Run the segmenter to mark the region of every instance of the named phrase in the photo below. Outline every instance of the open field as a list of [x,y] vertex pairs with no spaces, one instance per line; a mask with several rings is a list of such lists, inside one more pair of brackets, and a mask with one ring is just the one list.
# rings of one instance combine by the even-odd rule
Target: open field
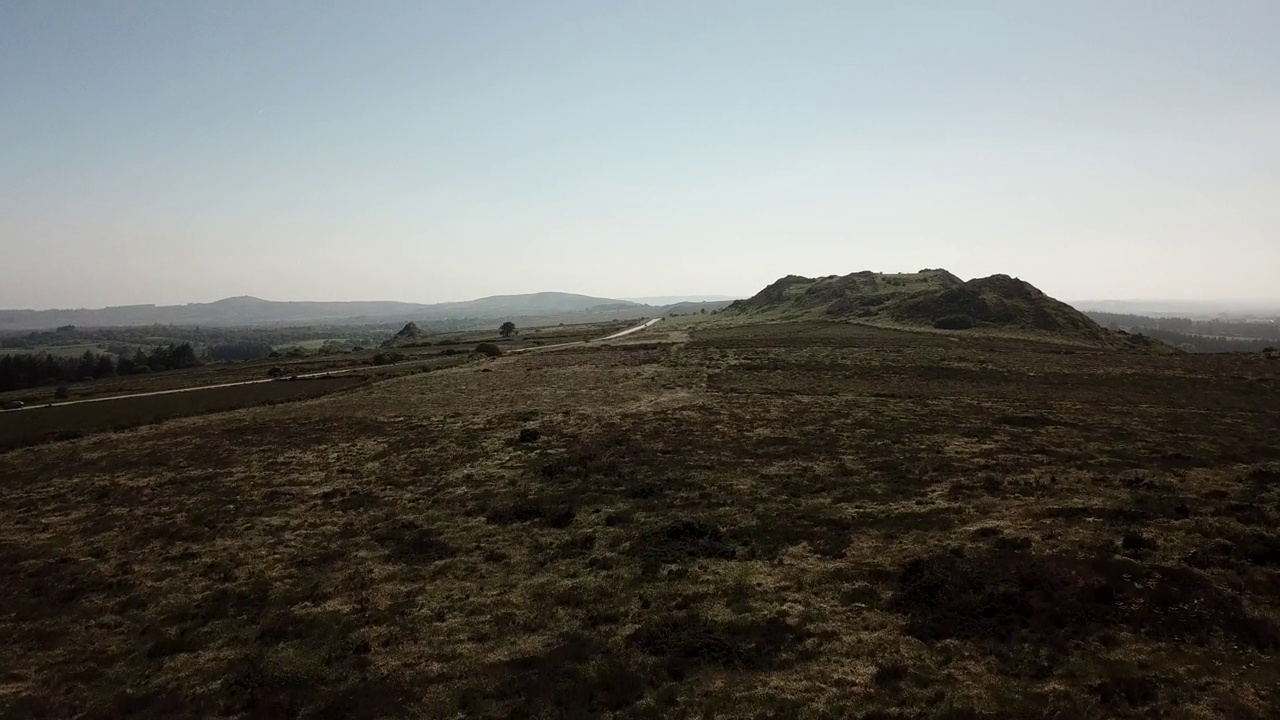
[[124,398],[107,402],[33,408],[20,412],[0,412],[0,450],[54,440],[72,438],[106,430],[121,430],[180,417],[320,396],[338,390],[354,387],[367,381],[367,376],[336,376],[304,379],[293,382],[267,382],[258,384],[200,389],[191,392]]
[[518,355],[374,383],[317,399],[220,413],[5,452],[0,461],[0,717],[192,717],[287,718],[403,717],[1102,718],[1275,718],[1280,709],[1280,362],[1255,356],[1167,355],[1092,351],[1060,345],[819,323],[730,327],[688,322],[616,343]]
[[504,338],[499,335],[496,327],[492,329],[438,333],[428,333],[412,341],[419,349],[437,346],[471,346],[483,342],[499,343],[505,350],[598,339],[641,323],[641,318],[637,316],[626,319],[564,325],[552,325],[524,328],[518,327],[516,336]]
[[[211,364],[193,368],[152,373],[118,376],[83,382],[69,383],[69,400],[96,398],[265,379],[272,367],[281,367],[287,375],[297,375],[357,367],[368,362],[374,353],[318,356],[297,359],[279,358],[252,362]],[[56,402],[55,392],[56,386],[44,386],[0,393],[0,400],[20,400],[32,405]]]
[[[279,367],[288,375],[301,375],[369,365],[375,356],[387,350],[371,346],[358,352],[272,358],[248,362],[210,364],[189,369],[113,377],[68,384],[69,399],[74,400],[255,380],[266,378],[271,368]],[[473,349],[480,342],[494,342],[506,350],[596,339],[637,324],[625,321],[607,321],[522,329],[514,338],[500,338],[494,330],[429,334],[422,337],[417,346],[390,348],[410,361],[430,360],[442,352]],[[0,401],[17,400],[33,405],[54,402],[56,385],[42,386],[0,393]],[[78,344],[70,355],[82,355],[86,346]]]
[[459,366],[479,359],[468,354],[442,357],[426,357],[396,365],[353,368],[336,375],[265,380],[254,376],[244,384],[225,386],[197,383],[176,386],[172,383],[159,383],[141,387],[142,395],[107,396],[101,401],[69,401],[65,404],[34,406],[24,410],[0,412],[0,451],[47,442],[81,437],[87,434],[109,430],[123,430],[176,418],[316,397],[358,386],[366,382]]

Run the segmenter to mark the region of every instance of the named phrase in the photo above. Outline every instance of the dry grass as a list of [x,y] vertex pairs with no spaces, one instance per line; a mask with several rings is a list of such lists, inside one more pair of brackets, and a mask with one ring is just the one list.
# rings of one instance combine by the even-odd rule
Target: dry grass
[[1274,407],[1280,363],[1244,357],[1090,353],[1046,345],[808,324],[692,330],[687,344],[640,343],[531,354],[384,382],[321,399],[224,413],[4,453],[0,522],[0,716],[25,717],[833,717],[892,718],[1059,717],[1270,718],[1280,714],[1280,532],[1280,413]]

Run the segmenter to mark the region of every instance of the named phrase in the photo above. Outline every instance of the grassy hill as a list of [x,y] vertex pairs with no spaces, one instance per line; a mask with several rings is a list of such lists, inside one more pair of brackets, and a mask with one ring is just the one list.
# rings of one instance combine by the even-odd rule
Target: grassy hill
[[734,302],[724,312],[729,315],[786,319],[819,318],[859,321],[868,324],[926,327],[955,331],[982,329],[1004,333],[1047,335],[1068,340],[1107,344],[1152,345],[1144,338],[1111,333],[1071,306],[1050,297],[1027,282],[1003,274],[966,281],[943,269],[926,269],[916,273],[888,274],[865,271],[847,275],[810,278],[792,275],[781,278],[751,298]]

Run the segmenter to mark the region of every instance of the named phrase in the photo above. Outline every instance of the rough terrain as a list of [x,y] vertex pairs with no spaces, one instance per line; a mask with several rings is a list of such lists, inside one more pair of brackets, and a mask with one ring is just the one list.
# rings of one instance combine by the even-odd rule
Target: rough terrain
[[625,344],[530,353],[377,383],[325,398],[179,420],[0,453],[0,717],[344,717],[1261,718],[1280,717],[1280,362],[1256,356],[1154,355],[814,322],[731,327],[661,325]]

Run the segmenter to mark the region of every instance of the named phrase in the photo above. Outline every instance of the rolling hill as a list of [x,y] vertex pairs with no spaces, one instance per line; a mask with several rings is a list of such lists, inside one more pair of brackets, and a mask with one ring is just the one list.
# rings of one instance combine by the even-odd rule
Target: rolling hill
[[354,324],[412,319],[424,321],[457,318],[533,317],[579,313],[589,314],[635,310],[637,314],[657,314],[658,308],[619,300],[556,292],[543,292],[533,294],[492,296],[469,301],[433,304],[369,301],[339,302],[279,302],[244,296],[224,299],[213,302],[171,306],[139,305],[89,309],[57,310],[0,310],[0,331],[42,330],[68,325],[84,327],[105,327],[158,325],[245,326],[274,324],[341,323]]
[[1108,331],[1076,309],[1049,296],[1023,280],[1001,274],[965,281],[943,269],[926,269],[916,273],[886,274],[865,271],[847,275],[810,278],[793,275],[785,276],[748,299],[736,301],[723,312],[728,315],[783,318],[816,317],[838,320],[852,320],[870,324],[904,325],[953,330],[983,329],[1007,333],[1030,334],[1101,344],[1150,344],[1144,337],[1124,336]]

